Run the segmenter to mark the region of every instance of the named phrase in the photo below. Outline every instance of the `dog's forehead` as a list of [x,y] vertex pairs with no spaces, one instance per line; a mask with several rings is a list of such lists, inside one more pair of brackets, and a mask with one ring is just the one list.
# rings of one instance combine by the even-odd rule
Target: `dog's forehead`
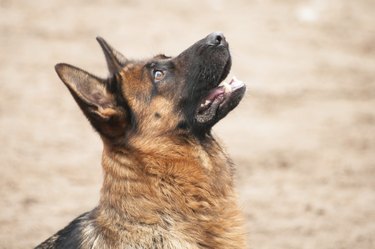
[[131,62],[125,63],[127,64],[123,67],[122,71],[128,72],[141,69],[142,68],[141,64],[143,63],[137,62],[131,61],[133,62]]
[[146,61],[130,61],[124,65],[124,66],[120,72],[120,75],[125,79],[133,81],[144,81],[148,79],[148,77],[144,77],[144,75],[147,71],[147,69],[148,61],[144,60]]
[[122,70],[127,72],[137,70],[142,70],[146,68],[148,68],[154,64],[160,62],[165,62],[171,59],[172,57],[164,55],[165,54],[159,54],[155,56],[154,56],[151,58],[143,60],[136,60],[128,61],[124,66]]
[[155,56],[154,55],[154,59],[162,59],[160,60],[169,59],[173,57],[167,56],[164,54],[159,54]]
[[151,92],[152,88],[152,85],[150,73],[148,66],[149,61],[145,60],[146,61],[137,60],[139,61],[128,61],[119,73],[121,81],[122,87],[122,94],[128,96],[138,97],[147,93]]

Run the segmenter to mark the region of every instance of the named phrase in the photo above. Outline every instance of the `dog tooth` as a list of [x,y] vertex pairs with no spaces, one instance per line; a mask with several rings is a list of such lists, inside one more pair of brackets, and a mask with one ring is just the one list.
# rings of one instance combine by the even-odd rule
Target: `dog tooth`
[[211,103],[211,101],[210,100],[206,100],[204,104],[205,105],[207,105]]
[[225,82],[224,81],[223,87],[224,85],[224,92],[226,93],[230,93],[232,90],[232,88],[229,83]]

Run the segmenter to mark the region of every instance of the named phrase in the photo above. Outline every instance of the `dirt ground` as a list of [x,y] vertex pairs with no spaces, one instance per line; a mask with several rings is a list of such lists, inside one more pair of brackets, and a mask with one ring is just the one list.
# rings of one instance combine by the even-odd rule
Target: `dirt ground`
[[94,207],[98,200],[102,176],[100,162],[101,142],[81,113],[73,99],[55,74],[53,66],[58,62],[68,62],[101,76],[107,75],[104,57],[94,37],[101,35],[129,58],[144,58],[161,52],[171,55],[175,55],[212,31],[222,30],[230,43],[234,62],[231,74],[247,83],[248,89],[245,99],[235,111],[213,129],[223,142],[237,165],[237,183],[241,206],[246,215],[250,248],[269,249],[375,249],[375,2],[371,0],[346,1],[342,0],[256,0],[146,1],[124,0],[98,1],[0,0],[0,145],[0,249],[31,248],[51,235],[81,213]]

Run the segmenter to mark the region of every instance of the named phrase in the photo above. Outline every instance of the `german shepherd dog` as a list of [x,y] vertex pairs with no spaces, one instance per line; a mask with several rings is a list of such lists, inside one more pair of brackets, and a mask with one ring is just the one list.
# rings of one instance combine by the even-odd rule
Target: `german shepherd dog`
[[98,206],[75,219],[67,226],[38,246],[37,249],[76,249],[116,249],[200,249],[245,248],[245,235],[242,217],[236,202],[236,197],[233,187],[233,164],[211,133],[211,128],[240,103],[245,91],[245,84],[233,78],[229,83],[220,83],[228,76],[231,66],[231,58],[227,41],[222,33],[215,32],[200,40],[176,57],[159,55],[147,60],[129,60],[98,36],[97,40],[104,51],[110,75],[107,79],[102,79],[76,67],[66,64],[57,64],[55,68],[58,74],[91,124],[103,140],[102,164],[104,172],[104,180]]

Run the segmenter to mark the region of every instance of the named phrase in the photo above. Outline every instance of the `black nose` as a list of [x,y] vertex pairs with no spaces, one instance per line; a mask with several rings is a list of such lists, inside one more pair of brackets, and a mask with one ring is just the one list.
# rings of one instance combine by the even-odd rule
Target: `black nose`
[[216,32],[209,34],[207,37],[207,44],[210,45],[216,46],[220,45],[224,45],[226,43],[225,36],[220,32]]

